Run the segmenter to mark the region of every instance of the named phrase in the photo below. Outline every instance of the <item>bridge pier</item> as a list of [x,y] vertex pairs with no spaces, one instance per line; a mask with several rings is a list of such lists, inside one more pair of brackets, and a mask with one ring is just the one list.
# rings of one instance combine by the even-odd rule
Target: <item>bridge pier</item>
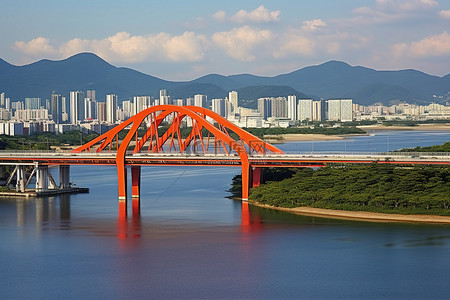
[[249,161],[242,161],[242,170],[241,174],[242,182],[242,201],[248,201],[249,189],[250,177],[252,172],[251,171],[251,167],[248,162]]
[[60,189],[69,188],[70,186],[70,165],[60,165],[59,168],[60,183],[59,186]]
[[36,174],[36,191],[48,190],[49,188],[49,170],[47,165],[40,165],[37,167]]
[[248,199],[249,191],[250,187],[256,187],[260,185],[262,181],[263,168],[250,166],[248,163],[246,165],[243,161],[242,166],[242,200],[244,201],[248,201]]
[[25,170],[25,166],[23,165],[19,165],[17,166],[16,167],[16,191],[19,192],[25,192],[26,185]]
[[263,168],[257,167],[253,167],[252,170],[252,187],[255,187],[260,186],[260,185],[262,181]]
[[[119,200],[119,215],[126,217],[127,215],[127,202],[128,198],[127,191],[127,168],[124,166],[118,166],[118,178]],[[140,216],[140,193],[141,171],[141,166],[131,166],[132,193],[132,208],[133,216]]]
[[140,214],[140,193],[141,173],[141,166],[131,166],[132,187],[132,209],[133,217],[139,216]]
[[117,164],[118,178],[118,186],[119,208],[119,216],[124,217],[128,216],[127,215],[127,170],[125,166]]

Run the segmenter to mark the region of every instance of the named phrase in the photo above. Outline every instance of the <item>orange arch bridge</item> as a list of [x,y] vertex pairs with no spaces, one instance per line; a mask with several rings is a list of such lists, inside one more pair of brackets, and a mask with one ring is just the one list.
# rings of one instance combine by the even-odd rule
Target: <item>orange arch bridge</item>
[[[132,193],[133,197],[139,198],[140,182],[140,167],[146,156],[156,155],[168,153],[177,154],[194,154],[198,157],[204,156],[218,157],[223,156],[237,158],[232,162],[241,166],[242,170],[242,200],[248,200],[249,184],[254,172],[255,177],[260,177],[260,169],[253,170],[249,162],[249,154],[283,153],[282,151],[240,128],[219,115],[205,108],[193,106],[160,105],[152,107],[142,111],[93,140],[74,150],[73,152],[111,152],[116,151],[116,161],[118,176],[119,202],[126,202],[127,196],[127,177],[126,166],[131,166],[132,182]],[[184,165],[198,165],[198,160],[191,160]],[[131,157],[141,157],[139,161],[128,159]],[[166,162],[177,160],[176,156],[170,160],[166,160]]]

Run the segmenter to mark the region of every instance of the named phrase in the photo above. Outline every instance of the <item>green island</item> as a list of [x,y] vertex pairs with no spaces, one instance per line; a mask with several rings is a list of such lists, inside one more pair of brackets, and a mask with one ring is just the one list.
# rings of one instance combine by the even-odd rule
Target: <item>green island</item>
[[[353,211],[360,211],[395,214],[435,215],[450,216],[450,167],[444,166],[415,166],[376,164],[367,165],[332,164],[326,167],[316,169],[306,168],[272,168],[264,170],[263,179],[263,184],[250,190],[249,201],[254,203],[285,208],[306,207]],[[442,145],[419,148],[414,148],[413,151],[447,152],[450,146],[450,141]],[[240,175],[233,177],[232,187],[230,191],[235,196],[239,196],[241,180]]]
[[293,127],[283,128],[279,127],[259,128],[243,128],[252,134],[261,138],[268,135],[270,136],[286,134],[317,134],[332,135],[355,134],[366,134],[366,131],[363,130],[354,126],[345,126],[340,127]]

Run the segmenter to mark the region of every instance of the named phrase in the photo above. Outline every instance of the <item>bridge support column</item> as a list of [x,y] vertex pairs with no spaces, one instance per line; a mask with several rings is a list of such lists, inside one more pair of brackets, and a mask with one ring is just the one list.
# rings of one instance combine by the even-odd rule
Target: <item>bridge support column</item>
[[44,165],[41,165],[37,167],[36,174],[36,191],[48,190],[49,186],[49,171],[48,166]]
[[140,214],[140,192],[141,166],[132,166],[131,168],[132,184],[132,207],[133,217],[139,216]]
[[261,185],[262,179],[263,169],[258,167],[254,167],[253,169],[252,167],[252,187],[256,187]]
[[60,181],[59,188],[62,189],[69,188],[70,186],[70,165],[60,165],[59,168],[59,173]]
[[249,161],[242,161],[242,171],[241,175],[242,179],[242,201],[248,201],[249,190],[249,186],[251,173],[250,167],[251,168],[248,162]]
[[25,175],[25,166],[23,166],[19,165],[15,167],[17,168],[16,172],[16,191],[19,192],[25,192],[26,184],[25,185],[26,180]]
[[125,166],[123,165],[119,165],[118,163],[117,167],[118,175],[118,185],[119,207],[119,216],[121,217],[125,217],[126,219],[127,213],[127,170]]

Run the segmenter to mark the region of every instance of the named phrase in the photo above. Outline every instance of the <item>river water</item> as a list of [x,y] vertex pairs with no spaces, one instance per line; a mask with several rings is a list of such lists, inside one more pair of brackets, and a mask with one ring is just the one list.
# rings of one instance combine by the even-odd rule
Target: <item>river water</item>
[[[169,167],[146,167],[142,169],[141,218],[118,219],[116,171],[114,167],[80,166],[71,168],[72,180],[80,186],[90,188],[90,194],[66,195],[48,198],[22,200],[0,199],[0,299],[172,299],[176,298],[227,299],[437,299],[450,298],[450,226],[394,223],[372,223],[301,216],[249,206],[251,222],[242,221],[241,202],[227,198],[232,177],[240,172],[239,168]],[[279,146],[287,151],[386,151],[400,148],[440,144],[450,140],[450,132],[380,131],[371,136],[360,136],[342,141],[310,142],[296,142]]]

